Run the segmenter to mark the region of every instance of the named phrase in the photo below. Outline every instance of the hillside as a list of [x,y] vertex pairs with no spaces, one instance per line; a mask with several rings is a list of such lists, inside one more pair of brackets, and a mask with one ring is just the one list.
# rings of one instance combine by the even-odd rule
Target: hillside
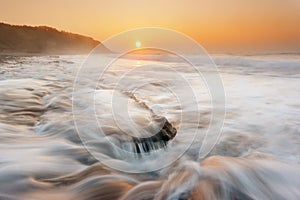
[[[0,23],[0,53],[8,53],[41,54],[83,54],[88,53],[96,46],[101,43],[91,38],[76,34],[60,31],[54,28],[43,26],[34,27],[30,26],[8,25],[10,24]],[[103,53],[107,53],[110,51],[105,47],[103,45]]]

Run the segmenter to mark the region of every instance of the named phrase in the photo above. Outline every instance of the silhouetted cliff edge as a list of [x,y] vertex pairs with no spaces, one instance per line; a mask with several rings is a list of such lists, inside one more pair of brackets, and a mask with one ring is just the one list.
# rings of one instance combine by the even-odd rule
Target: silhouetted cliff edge
[[[93,38],[80,35],[57,30],[57,29],[45,26],[39,26],[35,27],[31,26],[27,26],[11,25],[3,23],[0,23],[0,53],[3,54],[9,53],[32,54],[83,54],[88,53],[95,47],[100,44],[102,45],[99,41],[94,40]],[[110,52],[104,45],[103,48],[103,53],[108,53]]]

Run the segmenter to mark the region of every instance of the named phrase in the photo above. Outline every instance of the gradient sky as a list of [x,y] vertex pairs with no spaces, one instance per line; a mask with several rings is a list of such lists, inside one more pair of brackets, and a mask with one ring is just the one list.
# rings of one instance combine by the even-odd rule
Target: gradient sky
[[45,25],[68,31],[90,36],[101,41],[114,34],[130,29],[139,27],[150,26],[170,28],[186,34],[192,37],[209,50],[216,51],[220,50],[245,49],[255,49],[274,50],[279,52],[300,50],[300,0],[105,0],[20,0],[0,0],[0,21],[13,24],[41,25]]

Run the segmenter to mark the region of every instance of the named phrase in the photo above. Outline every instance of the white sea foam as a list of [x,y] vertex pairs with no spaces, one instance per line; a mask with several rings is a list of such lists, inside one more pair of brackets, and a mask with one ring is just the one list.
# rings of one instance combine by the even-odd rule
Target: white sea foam
[[[220,140],[205,160],[198,160],[198,152],[210,123],[212,110],[209,91],[203,80],[198,77],[190,66],[181,59],[163,55],[154,55],[137,60],[137,56],[118,60],[100,80],[96,89],[86,88],[81,94],[93,94],[95,98],[95,106],[78,102],[82,109],[93,110],[100,124],[88,121],[89,117],[83,115],[81,120],[85,123],[84,132],[96,139],[87,143],[90,148],[83,146],[81,139],[75,129],[72,112],[72,99],[73,83],[77,71],[86,56],[32,57],[1,56],[0,97],[0,199],[190,199],[300,199],[300,193],[300,127],[299,119],[300,115],[300,57],[296,55],[238,56],[219,55],[213,56],[221,74],[226,95],[226,117]],[[179,132],[166,149],[151,152],[143,163],[139,162],[139,155],[132,159],[110,145],[109,141],[119,144],[121,148],[128,150],[133,147],[130,139],[131,135],[123,135],[125,131],[137,134],[146,126],[153,122],[151,117],[153,113],[166,117]],[[124,71],[138,68],[147,64],[148,70],[138,70],[123,80],[121,88],[117,91],[121,98],[128,98],[130,119],[123,119],[121,126],[126,130],[120,131],[113,116],[111,98],[118,79]],[[159,166],[166,161],[175,161],[163,169],[141,174],[129,174],[109,168],[107,163],[130,168],[135,167],[137,171],[142,168],[151,169],[155,166]],[[174,75],[167,67],[178,70],[195,90],[195,100],[187,98],[178,99],[175,94],[185,94],[187,89],[181,78]],[[195,101],[199,109],[200,123],[192,117],[183,123],[181,118],[183,109],[187,117],[194,112]],[[105,165],[97,160],[91,153],[91,149],[108,161]],[[177,155],[187,147],[193,138],[193,143],[181,158]],[[211,66],[199,63],[201,70],[209,71]],[[105,136],[97,135],[98,125],[104,129]],[[194,139],[193,130],[199,130],[199,135]],[[149,83],[150,78],[152,83],[140,86],[142,81]],[[213,138],[207,138],[207,142],[214,143]],[[141,125],[132,128],[132,122]],[[122,108],[116,107],[115,114]],[[168,66],[160,69],[156,66]],[[135,99],[130,96],[134,92]]]

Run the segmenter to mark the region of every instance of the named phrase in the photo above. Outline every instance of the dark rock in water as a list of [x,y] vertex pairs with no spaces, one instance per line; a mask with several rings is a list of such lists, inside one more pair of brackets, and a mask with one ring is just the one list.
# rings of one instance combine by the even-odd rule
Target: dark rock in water
[[148,137],[140,137],[142,138],[133,137],[133,143],[135,144],[136,152],[137,153],[149,152],[152,150],[156,150],[161,148],[165,148],[168,142],[174,138],[176,136],[177,132],[176,128],[174,128],[172,124],[164,117],[158,116],[154,116],[154,120],[158,122],[164,123],[164,124],[159,132],[152,136]]

